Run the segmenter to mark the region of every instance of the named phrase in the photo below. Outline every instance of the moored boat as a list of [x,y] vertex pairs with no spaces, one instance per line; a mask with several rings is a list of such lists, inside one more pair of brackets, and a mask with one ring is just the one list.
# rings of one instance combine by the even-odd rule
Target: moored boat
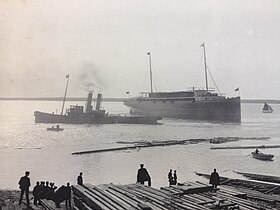
[[[140,93],[140,97],[135,97],[129,98],[124,101],[125,105],[131,108],[131,112],[137,114],[143,114],[149,116],[158,116],[170,118],[175,118],[208,121],[217,121],[239,123],[241,122],[241,115],[240,96],[229,98],[217,93],[212,89],[208,88],[206,58],[205,49],[205,45],[202,44],[204,51],[205,74],[206,84],[206,89],[197,88],[193,88],[189,90],[170,92],[153,92],[151,64],[151,54],[148,52],[150,63],[150,75],[151,91]],[[235,91],[239,91],[238,87]]]
[[251,153],[254,158],[261,160],[271,161],[273,159],[274,155],[272,154],[265,154],[258,151],[255,151]]

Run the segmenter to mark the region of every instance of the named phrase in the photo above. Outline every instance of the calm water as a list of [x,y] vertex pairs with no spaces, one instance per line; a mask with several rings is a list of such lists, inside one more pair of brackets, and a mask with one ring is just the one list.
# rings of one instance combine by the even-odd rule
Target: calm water
[[[179,182],[187,181],[204,180],[194,175],[195,171],[210,173],[215,167],[222,176],[239,177],[233,171],[241,171],[280,175],[280,149],[265,149],[264,152],[275,154],[274,161],[268,162],[256,160],[249,155],[252,150],[210,150],[212,144],[204,143],[189,145],[180,145],[164,147],[146,148],[134,150],[72,156],[71,152],[121,146],[115,143],[119,141],[156,140],[180,140],[192,138],[208,138],[224,136],[255,137],[270,136],[270,140],[262,141],[258,140],[233,142],[221,145],[247,145],[280,144],[280,105],[273,105],[274,113],[270,114],[261,114],[262,104],[242,104],[242,124],[218,124],[193,122],[182,120],[162,120],[164,125],[61,125],[65,130],[61,132],[47,132],[46,128],[50,126],[46,124],[35,124],[33,113],[37,110],[49,112],[60,112],[61,102],[21,101],[0,101],[0,167],[1,171],[0,182],[0,188],[12,188],[17,189],[19,177],[27,170],[31,172],[30,176],[33,186],[36,181],[45,180],[53,181],[59,186],[69,181],[74,184],[80,171],[84,172],[84,181],[94,184],[112,183],[119,184],[136,183],[136,173],[140,163],[144,163],[152,178],[152,186],[157,187],[167,185],[167,174],[171,168],[177,170]],[[128,113],[129,109],[118,102],[104,102],[103,107],[111,113]],[[73,104],[84,104],[81,102],[67,102],[65,108]]]

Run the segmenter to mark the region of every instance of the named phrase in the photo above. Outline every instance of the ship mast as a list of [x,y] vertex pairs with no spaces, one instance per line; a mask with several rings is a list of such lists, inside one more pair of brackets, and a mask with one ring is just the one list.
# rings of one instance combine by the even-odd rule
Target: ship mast
[[69,79],[69,75],[70,74],[66,75],[67,81],[65,92],[63,102],[61,113],[62,116],[63,114],[64,106],[66,98],[67,91],[68,87]]
[[152,73],[151,60],[151,53],[149,52],[146,54],[149,56],[149,60],[150,74],[150,81],[151,89],[151,93],[153,93],[153,89],[152,80]]
[[202,46],[200,47],[203,47],[204,55],[204,59],[205,73],[206,87],[206,93],[208,93],[208,85],[207,74],[207,70],[206,57],[205,44],[204,43],[200,45]]

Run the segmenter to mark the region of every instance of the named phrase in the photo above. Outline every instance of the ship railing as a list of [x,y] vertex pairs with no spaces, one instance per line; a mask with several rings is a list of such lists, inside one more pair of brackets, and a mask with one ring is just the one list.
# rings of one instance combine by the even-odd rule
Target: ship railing
[[[189,87],[188,86],[187,91],[205,91],[206,93],[206,88],[204,87]],[[215,92],[215,88],[211,87],[209,87],[208,90],[208,92]]]

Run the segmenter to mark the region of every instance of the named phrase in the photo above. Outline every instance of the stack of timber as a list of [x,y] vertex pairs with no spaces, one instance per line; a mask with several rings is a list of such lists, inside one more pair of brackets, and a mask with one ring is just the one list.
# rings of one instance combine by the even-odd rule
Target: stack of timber
[[[248,180],[237,179],[233,179],[226,177],[220,177],[221,183],[221,187],[226,187],[230,189],[236,189],[241,192],[246,193],[248,199],[253,200],[259,201],[263,203],[273,207],[278,208],[280,207],[280,188],[278,183],[272,183],[256,181]],[[207,174],[199,173],[195,173],[198,174],[196,175],[203,176],[209,179],[211,177]]]
[[263,207],[259,203],[248,200],[246,194],[235,189],[223,189],[215,190],[210,186],[203,184],[187,182],[189,183],[184,183],[177,186],[162,187],[161,189],[157,189],[143,185],[137,184],[122,185],[106,184],[94,186],[90,184],[86,184],[82,186],[78,185],[73,186],[73,190],[75,206],[78,209],[84,210],[95,209],[99,210],[103,209],[118,210],[132,209],[141,210],[155,210],[162,209],[160,210],[181,209],[199,210],[214,209],[244,209],[248,210],[261,209],[274,209],[269,207]]
[[[115,151],[128,150],[144,148],[153,147],[171,146],[176,145],[182,145],[197,144],[203,142],[218,143],[222,143],[241,140],[266,140],[271,138],[269,137],[246,137],[248,138],[240,137],[216,137],[218,138],[208,139],[196,139],[176,140],[164,140],[144,141],[118,141],[115,143],[122,144],[129,144],[130,146],[107,148],[95,150],[90,150],[74,152],[73,151],[72,155],[77,155],[93,153],[110,152]],[[262,148],[264,147],[260,147],[258,148]]]
[[210,143],[216,144],[220,144],[223,143],[236,141],[243,140],[268,140],[271,138],[269,137],[218,137],[216,138],[210,139]]

